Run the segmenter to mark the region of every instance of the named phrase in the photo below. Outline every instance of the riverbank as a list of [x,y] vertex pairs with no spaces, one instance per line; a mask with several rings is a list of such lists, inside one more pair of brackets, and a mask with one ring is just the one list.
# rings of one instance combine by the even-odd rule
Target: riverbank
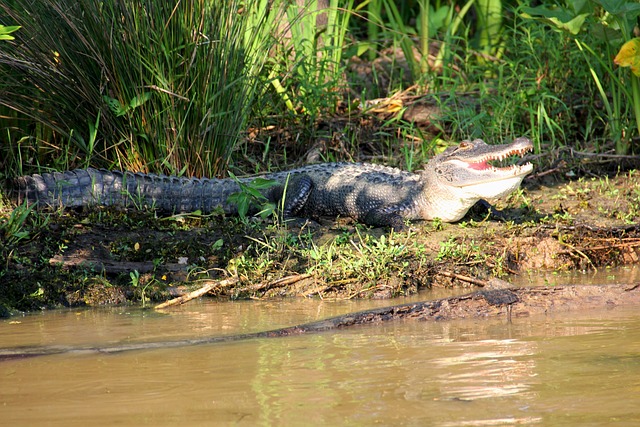
[[4,202],[3,215],[17,227],[6,227],[1,243],[5,261],[0,277],[3,283],[0,299],[6,313],[69,306],[157,302],[183,294],[214,280],[237,276],[239,280],[213,287],[209,295],[220,299],[296,297],[334,298],[390,298],[414,293],[423,287],[482,286],[497,278],[508,281],[510,275],[539,270],[591,270],[638,262],[640,245],[640,174],[633,170],[613,176],[594,177],[562,182],[558,174],[539,172],[524,181],[522,189],[496,205],[505,213],[503,222],[489,218],[481,209],[473,210],[459,223],[449,224],[433,221],[415,222],[407,232],[395,233],[385,229],[364,227],[348,219],[282,222],[257,219],[242,220],[220,215],[182,215],[162,218],[150,212],[94,207],[77,211],[33,212]]

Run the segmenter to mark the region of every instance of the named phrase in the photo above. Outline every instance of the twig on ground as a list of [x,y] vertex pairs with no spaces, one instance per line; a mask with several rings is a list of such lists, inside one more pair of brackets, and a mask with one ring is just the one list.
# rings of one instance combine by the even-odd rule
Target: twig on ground
[[566,242],[562,241],[562,239],[558,239],[558,243],[568,248],[569,248],[568,254],[572,256],[576,256],[573,254],[576,253],[582,258],[590,265],[591,265],[594,271],[598,271],[596,267],[592,261],[583,251],[572,245]]
[[287,286],[297,282],[308,278],[312,276],[311,274],[296,274],[284,277],[279,279],[265,283],[260,283],[256,285],[250,286],[244,290],[255,292],[263,290],[267,290],[276,287]]
[[484,280],[482,280],[475,278],[454,273],[447,271],[438,271],[436,274],[442,275],[448,277],[469,283],[479,286],[483,287],[488,286],[489,282]]
[[208,281],[204,286],[197,290],[189,293],[180,297],[172,299],[160,304],[156,305],[153,309],[163,309],[172,306],[185,303],[191,300],[199,297],[207,293],[213,289],[217,287],[223,287],[232,285],[238,282],[239,280],[237,276],[232,277],[217,281]]

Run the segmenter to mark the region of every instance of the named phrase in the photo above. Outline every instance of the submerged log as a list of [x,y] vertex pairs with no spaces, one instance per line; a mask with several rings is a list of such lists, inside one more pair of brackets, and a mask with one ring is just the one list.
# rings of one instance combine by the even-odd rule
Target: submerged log
[[402,319],[411,319],[425,321],[439,321],[470,318],[504,317],[509,319],[576,310],[587,310],[601,308],[610,308],[640,304],[640,282],[628,284],[598,285],[577,285],[532,287],[483,290],[464,295],[428,301],[404,304],[362,311],[334,317],[319,321],[263,332],[172,341],[132,343],[100,347],[46,346],[0,348],[0,361],[14,359],[65,353],[70,354],[111,354],[129,351],[179,347],[264,338],[270,338],[326,331],[364,324],[373,324]]

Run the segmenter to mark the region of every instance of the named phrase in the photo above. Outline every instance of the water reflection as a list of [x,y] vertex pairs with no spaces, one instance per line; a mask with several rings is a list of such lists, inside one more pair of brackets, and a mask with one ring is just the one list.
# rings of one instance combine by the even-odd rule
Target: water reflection
[[[525,425],[640,425],[640,312],[632,308],[525,318],[440,322],[404,321],[303,336],[106,355],[58,355],[0,363],[0,415],[3,425],[201,425],[381,425],[484,426]],[[261,303],[252,302],[225,304],[210,302],[192,304],[164,314],[127,308],[53,312],[0,322],[0,341],[3,347],[22,345],[103,345],[137,341],[153,341],[265,330],[363,309],[366,304],[388,305],[388,301],[328,303],[298,300]]]
[[[323,334],[175,349],[134,352],[117,355],[69,356],[62,355],[1,363],[0,370],[3,386],[0,395],[0,416],[7,425],[82,425],[99,423],[130,425],[220,424],[261,425],[368,425],[372,423],[443,426],[536,424],[553,425],[582,425],[606,421],[618,415],[627,420],[639,420],[640,316],[632,310],[594,313],[589,317],[575,315],[519,319],[510,324],[502,320],[441,322],[400,322],[379,327],[365,327]],[[160,328],[165,318],[147,319]]]
[[513,340],[483,340],[472,343],[466,343],[463,347],[462,352],[459,356],[436,359],[435,363],[444,373],[438,376],[441,383],[441,391],[444,396],[457,399],[468,400],[506,396],[518,393],[522,397],[526,397],[530,391],[536,368],[534,360],[523,357],[535,354],[535,344]]

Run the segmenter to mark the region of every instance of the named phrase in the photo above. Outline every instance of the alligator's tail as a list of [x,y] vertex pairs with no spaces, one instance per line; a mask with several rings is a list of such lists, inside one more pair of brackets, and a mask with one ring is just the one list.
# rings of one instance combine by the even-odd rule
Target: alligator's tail
[[127,172],[100,170],[89,168],[70,171],[38,174],[16,178],[10,185],[10,194],[19,202],[36,203],[40,206],[59,207],[74,207],[94,205],[115,205],[138,208],[148,208],[171,213],[200,211],[208,213],[221,206],[225,212],[232,213],[235,208],[227,203],[228,195],[239,191],[239,186],[232,180],[190,178]]

